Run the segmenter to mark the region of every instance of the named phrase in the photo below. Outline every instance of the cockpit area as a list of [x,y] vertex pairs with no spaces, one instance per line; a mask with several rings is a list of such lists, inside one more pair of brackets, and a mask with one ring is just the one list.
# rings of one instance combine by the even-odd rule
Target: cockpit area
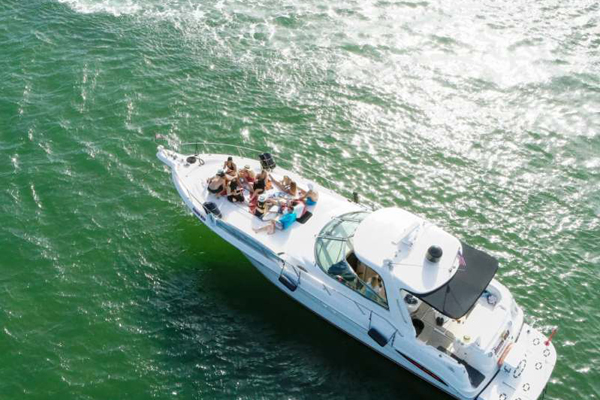
[[[373,261],[375,254],[364,244],[368,236],[368,245],[376,246],[381,242],[382,248],[393,242],[394,234],[384,235],[375,224],[366,233],[364,228],[373,214],[365,211],[355,211],[335,217],[326,224],[317,236],[315,248],[315,259],[320,268],[331,277],[371,301],[388,310],[389,297],[397,297],[388,291],[400,287],[400,297],[404,302],[415,331],[416,340],[446,355],[465,368],[472,388],[480,387],[487,375],[495,371],[496,365],[495,359],[489,356],[490,352],[497,353],[501,348],[506,327],[515,314],[507,311],[507,295],[497,283],[490,284],[497,267],[497,261],[490,256],[456,240],[456,248],[447,244],[455,242],[446,241],[447,259],[444,267],[426,260],[425,253],[432,239],[440,241],[440,236],[433,236],[434,228],[425,226],[417,239],[409,247],[398,239],[396,261],[388,265],[391,273],[381,276]],[[452,268],[455,272],[444,281],[427,280],[427,274],[433,274],[440,268]],[[425,283],[436,282],[433,290],[422,292],[411,289],[419,286],[418,277],[424,277]],[[397,229],[402,233],[415,231],[410,229]],[[397,281],[385,283],[384,279],[397,279]],[[412,260],[421,260],[419,265]],[[365,254],[373,257],[364,259]],[[405,236],[396,234],[400,239]],[[485,325],[480,321],[488,321]]]
[[371,268],[362,263],[355,255],[353,243],[354,234],[358,226],[369,213],[364,211],[359,211],[344,214],[333,219],[322,229],[317,238],[315,249],[315,258],[320,268],[333,278],[370,300],[387,309],[388,305],[385,284],[379,274]]

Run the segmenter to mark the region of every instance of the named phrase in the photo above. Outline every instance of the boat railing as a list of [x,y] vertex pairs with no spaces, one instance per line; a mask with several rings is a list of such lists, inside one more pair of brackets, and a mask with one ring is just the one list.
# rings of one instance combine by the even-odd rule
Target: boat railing
[[[315,170],[309,167],[295,165],[290,161],[278,154],[272,150],[262,150],[249,147],[225,143],[211,142],[190,142],[180,144],[182,149],[192,147],[194,148],[194,155],[198,155],[202,153],[215,153],[208,150],[223,147],[232,150],[231,153],[235,152],[240,157],[256,159],[260,154],[269,153],[275,156],[276,163],[284,168],[294,172],[299,168],[303,172],[310,174],[311,179],[318,181],[321,185],[330,190],[332,190],[335,186],[332,180],[324,177]],[[300,177],[306,174],[299,173]],[[236,154],[231,154],[228,152],[229,155],[234,155]]]

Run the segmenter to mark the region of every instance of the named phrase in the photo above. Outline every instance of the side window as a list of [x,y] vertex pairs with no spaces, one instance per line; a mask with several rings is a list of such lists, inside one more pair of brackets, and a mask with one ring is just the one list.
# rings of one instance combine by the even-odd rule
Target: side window
[[384,283],[380,275],[372,269],[354,258],[354,263],[351,257],[349,257],[333,265],[329,268],[328,273],[342,283],[369,299],[388,309],[387,297]]
[[386,291],[384,283],[380,275],[372,269],[359,261],[358,263],[357,272],[358,277],[364,282],[364,294],[366,297],[387,308],[388,306]]
[[315,258],[320,268],[330,276],[350,288],[385,308],[388,308],[385,286],[379,274],[359,261],[353,250],[353,236],[358,226],[368,213],[360,211],[346,214],[331,220],[322,230],[317,238],[315,249]]

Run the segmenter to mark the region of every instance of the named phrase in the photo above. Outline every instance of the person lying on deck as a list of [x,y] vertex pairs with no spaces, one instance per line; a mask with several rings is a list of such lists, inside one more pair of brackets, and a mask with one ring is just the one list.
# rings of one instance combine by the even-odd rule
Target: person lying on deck
[[314,190],[314,186],[311,182],[308,185],[308,191],[303,191],[305,190],[300,189],[300,195],[301,195],[299,199],[305,201],[305,202],[307,206],[311,206],[316,205],[316,204],[318,200],[319,196],[318,192]]
[[292,196],[292,197],[296,197],[298,193],[298,190],[296,182],[294,181],[286,175],[287,176],[284,176],[281,182],[277,181],[276,179],[271,176],[270,176],[274,184],[282,191]]
[[274,234],[276,230],[284,230],[288,228],[297,220],[297,216],[294,210],[285,209],[283,215],[278,218],[274,220],[269,221],[269,224],[257,229],[253,228],[256,233],[259,233],[266,230],[269,235]]
[[217,173],[214,177],[207,179],[208,187],[208,191],[213,194],[215,194],[218,198],[220,195],[220,193],[224,191],[227,184],[227,180],[225,176],[225,171],[221,169]]

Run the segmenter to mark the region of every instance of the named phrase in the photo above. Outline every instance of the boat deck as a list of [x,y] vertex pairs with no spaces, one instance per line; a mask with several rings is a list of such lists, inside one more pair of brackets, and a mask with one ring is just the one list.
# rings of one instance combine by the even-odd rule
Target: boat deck
[[[270,174],[280,182],[285,174],[297,183],[299,189],[307,190],[309,182],[313,184],[315,189],[319,194],[319,200],[316,205],[306,207],[313,214],[311,218],[303,224],[296,222],[284,231],[277,230],[274,234],[270,235],[264,231],[257,234],[254,230],[270,223],[251,214],[248,201],[250,194],[248,190],[243,191],[246,200],[243,204],[229,202],[225,196],[218,197],[207,190],[208,186],[207,180],[216,175],[217,171],[222,168],[228,154],[202,154],[198,156],[204,161],[204,165],[193,164],[189,166],[180,165],[175,169],[181,185],[189,192],[193,203],[198,207],[207,201],[214,202],[219,208],[222,214],[222,220],[248,235],[256,239],[275,253],[283,252],[314,264],[314,254],[306,254],[306,242],[314,243],[316,238],[322,227],[334,217],[348,212],[362,210],[360,206],[312,181],[287,170],[278,167]],[[251,159],[234,156],[234,161],[239,169],[248,164],[257,175],[261,171],[260,161]],[[266,193],[272,197],[291,198],[274,186]],[[268,217],[276,217],[275,214]]]

